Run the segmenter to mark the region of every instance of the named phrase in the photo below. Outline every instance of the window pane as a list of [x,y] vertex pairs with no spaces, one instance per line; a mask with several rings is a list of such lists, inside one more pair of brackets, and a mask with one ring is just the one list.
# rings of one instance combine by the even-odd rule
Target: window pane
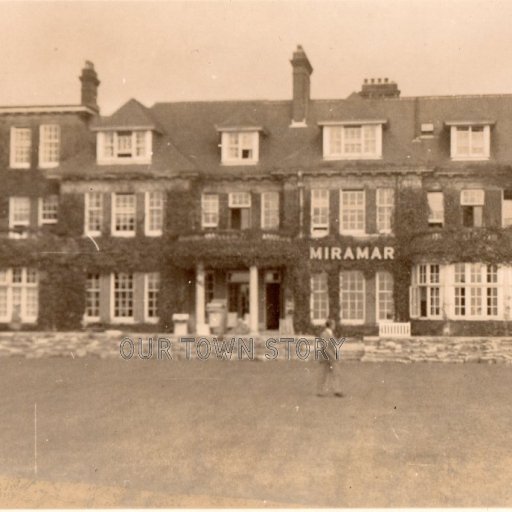
[[326,320],[329,314],[327,284],[327,274],[323,273],[311,275],[311,317],[312,321],[320,322]]
[[340,291],[341,317],[342,321],[347,320],[364,321],[365,282],[363,273],[358,271],[345,271],[340,273]]

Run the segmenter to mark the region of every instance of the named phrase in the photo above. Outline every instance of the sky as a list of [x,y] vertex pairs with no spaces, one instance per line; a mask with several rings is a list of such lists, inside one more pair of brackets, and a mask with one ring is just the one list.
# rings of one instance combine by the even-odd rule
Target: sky
[[313,98],[343,98],[360,88],[364,78],[386,77],[397,82],[403,96],[469,94],[512,93],[512,0],[435,0],[233,1],[223,0],[203,2],[190,0],[185,2],[171,1],[36,2],[0,1],[0,105],[78,104],[80,96],[79,74],[86,59],[93,62],[100,78],[99,103],[102,113],[108,115],[133,96],[149,107],[158,101],[253,99],[290,99],[292,86],[290,58],[298,43],[303,46],[314,69],[311,88]]

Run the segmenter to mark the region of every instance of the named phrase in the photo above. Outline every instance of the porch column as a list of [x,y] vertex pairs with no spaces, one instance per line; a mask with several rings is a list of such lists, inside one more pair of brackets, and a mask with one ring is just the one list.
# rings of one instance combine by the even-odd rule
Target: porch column
[[259,304],[258,303],[258,268],[254,265],[250,267],[250,274],[249,307],[250,319],[249,326],[251,333],[257,333],[258,331]]
[[201,263],[196,266],[196,288],[195,292],[196,304],[196,332],[200,331],[205,323],[205,276],[204,265]]

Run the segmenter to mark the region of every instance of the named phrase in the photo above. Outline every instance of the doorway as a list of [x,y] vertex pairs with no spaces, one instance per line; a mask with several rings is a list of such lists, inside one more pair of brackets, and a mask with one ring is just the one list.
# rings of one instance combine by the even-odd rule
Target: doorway
[[279,329],[280,309],[281,300],[280,293],[280,283],[266,283],[265,294],[266,316],[266,328],[270,330],[275,330]]

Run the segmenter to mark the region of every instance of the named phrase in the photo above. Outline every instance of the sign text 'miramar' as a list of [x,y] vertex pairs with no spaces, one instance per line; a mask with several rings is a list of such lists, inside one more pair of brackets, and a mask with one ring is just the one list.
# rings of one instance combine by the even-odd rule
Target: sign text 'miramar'
[[344,248],[337,246],[326,246],[322,247],[310,247],[310,260],[384,260],[394,260],[394,247],[387,246],[381,247],[371,247],[367,246],[363,247],[352,247],[348,246]]

